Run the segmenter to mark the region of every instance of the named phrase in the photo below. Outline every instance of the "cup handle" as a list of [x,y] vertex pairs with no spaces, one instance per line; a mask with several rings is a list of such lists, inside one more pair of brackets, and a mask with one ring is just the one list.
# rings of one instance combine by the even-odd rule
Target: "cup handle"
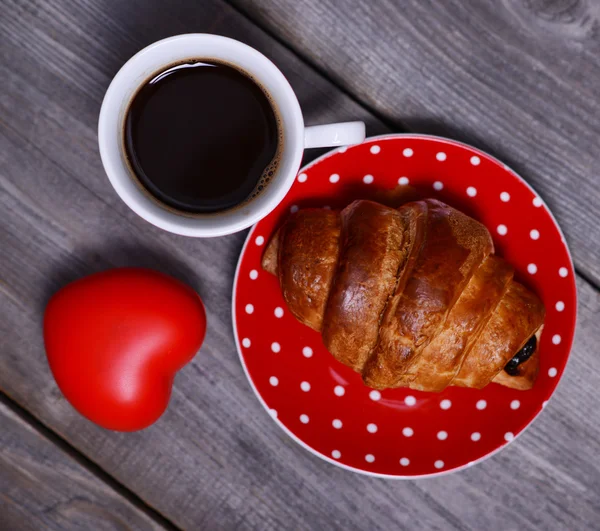
[[365,138],[365,124],[361,121],[355,121],[351,122],[347,122],[305,127],[304,140],[304,144],[305,148],[312,148],[341,146],[361,143]]

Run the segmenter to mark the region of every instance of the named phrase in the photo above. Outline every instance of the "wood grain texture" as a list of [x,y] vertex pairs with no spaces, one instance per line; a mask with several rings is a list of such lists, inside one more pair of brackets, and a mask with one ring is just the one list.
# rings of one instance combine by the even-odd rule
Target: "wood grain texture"
[[[383,130],[381,123],[234,10],[214,0],[198,2],[147,0],[34,2],[5,2],[0,28],[3,38],[0,74],[4,84],[0,96],[1,261],[0,346],[0,388],[95,463],[176,524],[189,529],[543,529],[590,529],[598,526],[600,479],[600,397],[593,386],[600,376],[600,295],[580,278],[580,321],[572,360],[558,392],[534,426],[501,454],[463,473],[420,482],[394,482],[358,476],[323,462],[297,446],[275,425],[253,395],[238,360],[231,331],[230,301],[235,265],[245,234],[203,241],[164,233],[139,219],[117,198],[102,170],[96,144],[97,115],[104,90],[120,65],[136,50],[158,38],[185,31],[210,31],[236,37],[262,50],[280,65],[298,92],[308,123],[357,118],[367,121],[373,134]],[[47,368],[41,336],[43,307],[52,293],[71,280],[112,266],[150,266],[183,279],[200,292],[207,307],[209,328],[205,344],[195,360],[176,377],[172,401],[167,413],[156,425],[140,433],[122,434],[105,431],[79,417],[61,396]]]
[[41,435],[0,401],[0,529],[9,530],[69,529],[91,530],[164,529],[127,501],[123,496],[109,487],[51,441]]
[[323,1],[319,0],[230,0],[248,16],[329,75],[331,79],[394,125],[415,132],[439,134],[464,141],[486,150],[519,172],[550,205],[568,239],[578,269],[600,286],[600,175],[597,169],[600,153],[600,3],[596,0],[509,0],[463,1],[379,0],[367,2],[340,0]]

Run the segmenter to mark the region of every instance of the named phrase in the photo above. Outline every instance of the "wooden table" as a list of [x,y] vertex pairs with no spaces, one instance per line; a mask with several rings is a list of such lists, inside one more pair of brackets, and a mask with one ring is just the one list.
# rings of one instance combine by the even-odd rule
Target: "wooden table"
[[[600,3],[596,0],[419,1],[362,0],[3,0],[0,18],[0,175],[2,187],[0,358],[0,529],[114,529],[133,528],[240,529],[600,529],[600,128]],[[132,54],[157,39],[184,32],[209,32],[235,37],[261,50],[282,69],[299,95],[308,124],[362,118],[371,135],[393,130],[443,134],[485,149],[517,169],[547,201],[562,226],[574,256],[579,294],[579,322],[570,364],[553,400],[531,428],[504,451],[474,468],[445,477],[418,481],[389,481],[356,475],[325,463],[296,445],[272,422],[253,395],[238,361],[231,330],[230,300],[235,264],[246,234],[208,240],[190,239],[162,232],[138,218],[116,196],[104,174],[97,148],[97,118],[102,97],[113,75]],[[58,391],[46,364],[41,332],[42,311],[50,295],[71,280],[96,271],[123,265],[149,266],[182,278],[201,293],[209,314],[209,333],[200,354],[176,378],[170,409],[156,425],[138,434],[105,432],[77,415]]]

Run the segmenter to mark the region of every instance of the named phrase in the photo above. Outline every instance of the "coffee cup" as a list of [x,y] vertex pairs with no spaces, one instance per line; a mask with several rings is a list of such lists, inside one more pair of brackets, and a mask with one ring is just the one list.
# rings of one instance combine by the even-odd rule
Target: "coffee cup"
[[[294,182],[301,163],[304,149],[350,145],[362,142],[366,136],[364,122],[350,122],[306,127],[297,97],[284,75],[268,58],[248,45],[226,37],[207,34],[185,34],[168,38],[154,43],[137,53],[121,68],[112,81],[103,100],[99,118],[98,136],[100,153],[105,172],[118,195],[139,216],[158,227],[176,234],[194,237],[213,237],[231,234],[249,227],[270,213],[283,199]],[[143,85],[154,76],[174,64],[190,61],[208,61],[232,65],[251,76],[268,94],[278,114],[283,142],[273,174],[266,185],[257,193],[233,208],[207,213],[193,213],[181,211],[157,200],[137,179],[128,160],[124,142],[124,133],[128,110],[132,100]]]

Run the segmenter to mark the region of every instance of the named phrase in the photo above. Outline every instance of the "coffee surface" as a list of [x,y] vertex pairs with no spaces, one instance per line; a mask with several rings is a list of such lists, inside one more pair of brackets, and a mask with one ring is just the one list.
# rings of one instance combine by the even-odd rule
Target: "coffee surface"
[[207,213],[221,211],[234,207],[262,190],[276,169],[280,142],[278,117],[267,94],[246,74],[229,65],[202,61],[182,64],[166,69],[141,87],[133,99],[127,113],[124,134],[125,151],[132,169],[142,186],[161,202],[177,210],[192,213]]

